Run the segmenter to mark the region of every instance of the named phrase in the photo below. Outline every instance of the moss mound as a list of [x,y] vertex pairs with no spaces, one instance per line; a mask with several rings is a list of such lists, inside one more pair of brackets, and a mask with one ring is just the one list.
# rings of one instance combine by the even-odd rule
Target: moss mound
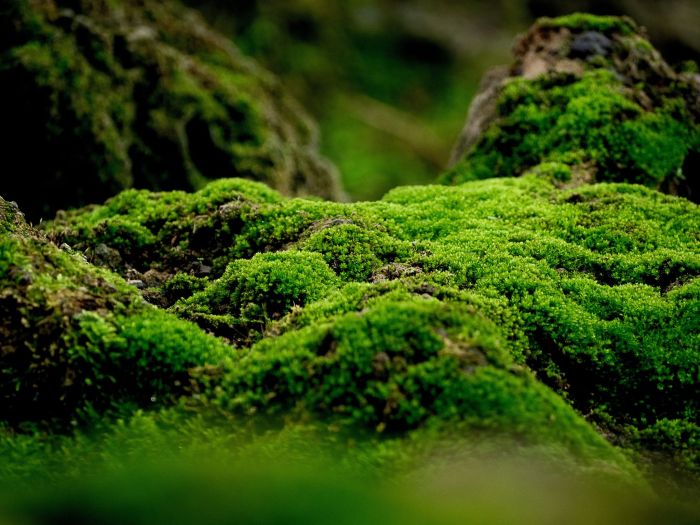
[[443,181],[460,182],[497,176],[518,176],[531,170],[558,170],[561,185],[575,185],[595,181],[633,182],[698,201],[700,196],[697,174],[700,156],[700,82],[696,75],[675,72],[646,39],[642,30],[629,19],[578,14],[555,19],[542,19],[515,45],[515,63],[507,69],[501,68],[488,77],[470,110],[469,119],[453,157],[461,166],[443,176]]
[[[6,151],[5,162],[25,175],[4,180],[0,189],[6,198],[17,200],[32,218],[50,217],[56,209],[98,202],[128,187],[156,189],[195,189],[212,179],[236,176],[262,181],[289,195],[314,194],[337,199],[339,192],[333,169],[316,154],[316,130],[301,108],[283,92],[283,87],[271,76],[246,59],[225,38],[210,30],[197,14],[174,3],[122,1],[115,2],[10,0],[0,13],[3,47],[0,59],[0,81],[3,86],[2,108]],[[45,197],[36,199],[38,186]]]
[[[122,273],[178,275],[175,282],[197,282],[204,290],[183,288],[171,310],[245,347],[261,338],[237,369],[224,375],[221,401],[228,409],[281,412],[297,406],[380,429],[411,428],[418,423],[480,414],[470,392],[471,374],[464,375],[464,358],[485,365],[493,357],[497,362],[472,373],[494,390],[512,401],[521,396],[512,394],[530,379],[510,375],[508,362],[526,365],[581,413],[626,444],[665,419],[697,429],[699,341],[700,212],[695,204],[634,185],[600,184],[562,191],[556,178],[543,172],[519,178],[480,181],[449,188],[437,186],[395,189],[379,202],[347,205],[296,199],[258,198],[263,189],[249,182],[232,203],[220,205],[216,186],[195,194],[147,194],[154,203],[146,214],[137,204],[146,194],[134,191],[117,197],[104,206],[66,214],[49,226],[54,239],[91,252],[105,221],[119,221],[156,238],[153,258],[122,259]],[[157,244],[161,232],[181,231],[179,249],[188,252],[198,224],[214,224],[229,237],[197,250],[198,264],[213,269],[205,279],[164,264],[171,243]],[[463,343],[464,335],[451,335],[451,329],[476,323],[469,315],[494,320],[501,354],[489,342],[494,329],[479,325],[477,343]],[[169,286],[156,284],[143,292],[161,305]],[[540,404],[536,386],[532,406]],[[514,428],[528,426],[509,419]],[[465,320],[455,312],[471,312]],[[663,449],[664,436],[655,443]],[[271,278],[280,267],[280,279]]]
[[56,248],[40,234],[28,226],[15,206],[0,199],[0,325],[2,364],[0,375],[1,419],[12,426],[38,425],[51,428],[64,428],[83,423],[106,411],[127,414],[140,407],[144,408],[171,402],[190,388],[188,369],[213,361],[220,361],[229,351],[223,343],[205,334],[195,326],[148,306],[136,291],[116,275],[88,264],[78,254]]
[[3,422],[15,431],[39,429],[60,430],[95,421],[97,416],[128,417],[137,410],[181,403],[203,413],[213,409],[247,420],[254,413],[266,419],[283,415],[290,421],[305,422],[310,416],[322,418],[341,429],[356,429],[396,436],[428,427],[452,433],[446,422],[459,423],[463,432],[484,432],[517,436],[525,443],[562,448],[571,457],[586,464],[603,460],[626,476],[633,471],[623,458],[560,397],[543,385],[507,354],[500,331],[474,307],[420,295],[401,282],[382,280],[378,285],[351,283],[340,289],[342,283],[318,252],[298,250],[267,253],[232,261],[222,276],[179,300],[171,311],[199,322],[204,328],[225,327],[224,334],[257,327],[257,338],[229,337],[235,346],[249,346],[247,352],[236,351],[196,326],[146,304],[135,288],[108,271],[92,266],[65,245],[61,250],[27,225],[15,207],[2,200],[2,332],[4,337],[2,374]]

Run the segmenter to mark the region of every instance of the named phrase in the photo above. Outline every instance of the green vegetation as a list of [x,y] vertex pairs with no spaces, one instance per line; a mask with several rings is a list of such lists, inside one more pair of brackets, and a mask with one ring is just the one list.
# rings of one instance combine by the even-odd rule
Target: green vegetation
[[563,16],[556,18],[542,18],[537,21],[537,26],[545,28],[566,28],[575,31],[595,31],[607,34],[619,34],[627,36],[639,32],[639,28],[634,21],[626,17],[604,16],[597,16],[584,13],[574,13],[574,14]]
[[[24,176],[3,181],[3,197],[17,200],[32,218],[50,218],[57,209],[98,202],[128,187],[172,190],[201,188],[208,180],[236,176],[262,181],[289,195],[314,194],[336,199],[339,194],[333,170],[314,150],[316,141],[314,125],[292,99],[280,94],[280,86],[270,75],[242,56],[234,46],[208,28],[200,17],[174,3],[121,1],[96,4],[88,1],[31,3],[27,0],[10,0],[3,10],[5,48],[0,56],[0,81],[5,88],[0,103],[3,115],[7,164],[23,168]],[[45,198],[35,199],[36,187],[42,187]]]
[[5,423],[23,428],[67,428],[71,425],[84,424],[105,412],[129,414],[137,408],[172,402],[190,387],[188,370],[194,366],[222,360],[230,351],[222,342],[205,334],[195,326],[148,306],[136,291],[117,276],[89,264],[76,255],[60,250],[26,225],[18,211],[5,201],[0,200],[0,219],[2,223],[0,246],[0,330],[3,353],[0,388],[2,418]]
[[539,21],[517,46],[514,70],[520,72],[500,82],[494,102],[494,112],[480,137],[472,137],[474,144],[463,152],[460,167],[444,175],[442,181],[453,183],[499,176],[518,176],[542,165],[561,164],[560,171],[570,170],[573,174],[560,180],[564,186],[597,181],[631,182],[698,200],[697,159],[700,154],[700,115],[697,103],[697,90],[690,75],[674,72],[629,19],[576,14],[569,16]]
[[[7,483],[73,479],[144,463],[153,457],[217,464],[202,480],[228,465],[235,471],[244,459],[305,463],[316,453],[339,465],[337,474],[404,477],[459,460],[523,462],[562,472],[567,481],[628,487],[635,495],[695,493],[700,485],[700,209],[689,200],[657,190],[692,196],[697,185],[690,172],[700,147],[697,113],[690,84],[658,62],[645,62],[626,79],[666,70],[655,83],[631,86],[607,69],[658,55],[641,45],[635,57],[619,58],[638,35],[625,31],[628,21],[578,15],[536,25],[520,48],[543,37],[545,51],[552,35],[605,32],[579,72],[546,70],[532,77],[527,50],[518,55],[523,76],[506,80],[497,92],[497,117],[443,180],[456,184],[393,188],[380,201],[349,204],[286,196],[262,183],[235,178],[192,182],[195,192],[128,189],[98,205],[60,212],[38,230],[29,225],[16,204],[0,199],[0,453],[6,459],[0,471]],[[156,81],[173,83],[167,96],[151,100],[154,120],[198,113],[243,129],[269,119],[221,117],[221,84],[193,84],[203,70],[167,68]],[[40,36],[9,51],[48,76],[51,89],[83,67],[88,78],[110,65],[110,53],[88,67],[83,51],[62,62],[61,53],[83,41],[61,31],[47,60]],[[69,515],[76,494],[101,494],[102,487],[45,497],[47,515],[36,514],[27,496],[4,508],[39,522],[57,512]],[[203,69],[219,67],[223,58],[185,30],[162,33],[169,53],[207,54]],[[14,1],[26,31],[61,26],[57,20]],[[146,2],[145,12],[180,27],[176,14]],[[228,79],[225,90],[262,82],[254,67],[250,76]],[[190,490],[185,471],[178,471],[166,485],[176,492]],[[114,490],[126,496],[141,513],[143,496],[122,487]],[[83,87],[98,98],[116,95],[89,83]],[[275,171],[257,152],[245,160]],[[244,498],[222,511],[257,507]],[[304,163],[283,147],[281,159]],[[212,124],[206,135],[216,140],[221,129]],[[236,149],[249,141],[229,137]],[[95,515],[106,512],[96,497]],[[170,177],[166,165],[153,171]],[[113,13],[111,3],[95,12]]]
[[[459,171],[474,179],[496,176],[515,176],[543,162],[562,162],[569,165],[583,165],[600,181],[632,182],[656,188],[669,187],[676,177],[692,177],[691,173],[682,174],[684,163],[690,152],[700,152],[700,132],[679,100],[666,102],[658,111],[648,111],[630,99],[613,73],[605,70],[586,72],[580,79],[573,77],[546,77],[536,80],[514,79],[504,88],[499,100],[499,112],[503,117],[496,126],[489,129],[475,150],[468,157],[468,164],[472,169]],[[466,180],[464,175],[458,176],[453,172],[452,180]]]
[[345,190],[352,200],[375,200],[397,185],[430,183],[447,165],[451,147],[463,124],[469,100],[478,85],[481,74],[490,65],[506,59],[512,36],[527,27],[528,22],[522,11],[506,0],[486,4],[472,0],[454,2],[373,0],[246,0],[233,11],[225,0],[188,1],[199,10],[224,34],[231,35],[238,46],[278,75],[320,123],[322,151],[338,166]]
[[[251,411],[277,414],[300,410],[383,431],[407,430],[429,420],[465,419],[505,428],[549,432],[548,425],[527,424],[530,412],[498,400],[496,391],[511,400],[526,398],[513,392],[530,384],[527,375],[518,379],[501,370],[513,362],[530,367],[542,381],[597,424],[624,438],[666,419],[697,424],[698,347],[700,213],[694,204],[637,186],[601,184],[566,190],[556,188],[560,177],[546,178],[547,171],[512,179],[492,179],[449,188],[437,186],[398,188],[380,202],[344,205],[307,200],[258,199],[261,189],[239,196],[226,209],[206,204],[203,194],[151,194],[154,204],[142,209],[137,203],[146,194],[135,192],[119,196],[100,207],[67,214],[48,227],[56,240],[90,252],[102,221],[116,219],[153,233],[183,231],[179,249],[190,254],[193,214],[201,224],[217,224],[217,231],[235,232],[222,247],[217,240],[197,249],[196,256],[205,266],[220,267],[222,258],[233,261],[204,290],[180,299],[171,310],[236,343],[247,345],[263,336],[243,361],[223,376],[217,403],[245,414]],[[473,329],[479,336],[450,335],[451,327],[469,327],[481,317],[497,322],[499,346],[510,356],[505,360],[490,341],[486,325]],[[133,263],[142,273],[152,266],[167,273],[167,246],[156,247],[152,261],[141,258]],[[488,384],[495,398],[482,409],[472,401],[472,382]],[[462,359],[474,359],[486,368],[464,378]],[[534,382],[530,407],[544,403]],[[219,192],[212,186],[206,196],[218,203]],[[392,348],[401,355],[394,364]],[[338,276],[333,277],[324,257]],[[131,197],[135,205],[123,205]]]

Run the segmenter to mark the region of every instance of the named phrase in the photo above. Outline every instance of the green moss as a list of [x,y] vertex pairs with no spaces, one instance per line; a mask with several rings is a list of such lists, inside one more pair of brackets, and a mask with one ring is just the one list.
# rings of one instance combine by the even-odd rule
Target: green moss
[[174,311],[189,318],[206,322],[207,327],[216,329],[212,322],[223,326],[234,324],[239,330],[247,326],[262,327],[269,319],[278,319],[296,307],[301,307],[321,298],[338,284],[338,279],[318,253],[289,251],[276,253],[258,254],[249,260],[240,259],[231,263],[221,277],[201,291],[175,305]]
[[[673,460],[672,467],[676,470],[675,475],[687,475],[688,471],[697,475],[700,464],[700,427],[696,424],[685,420],[673,419],[675,420],[662,419],[647,428],[633,433],[633,439],[644,449],[651,460],[661,464],[662,468],[668,466],[658,460],[660,455],[662,459],[670,456]],[[686,481],[681,478],[681,482]]]
[[[456,432],[505,434],[532,444],[560,446],[577,457],[624,463],[602,434],[644,453],[679,449],[672,461],[684,472],[697,473],[697,443],[676,446],[698,426],[700,366],[700,215],[696,204],[652,190],[676,183],[698,146],[698,130],[684,98],[659,91],[650,106],[642,94],[596,64],[579,75],[552,74],[508,81],[499,98],[499,117],[449,179],[489,178],[454,186],[397,187],[378,202],[346,204],[286,198],[258,183],[221,179],[194,193],[127,190],[99,206],[63,213],[45,227],[54,245],[29,228],[13,206],[1,205],[2,332],[11,350],[2,370],[5,419],[12,425],[55,418],[57,426],[90,414],[172,403],[183,395],[186,408],[204,412],[213,408],[236,421],[296,424],[314,418],[341,430],[401,437]],[[199,84],[177,79],[178,109],[191,102],[211,118],[219,118],[216,101],[198,92]],[[80,259],[81,251],[94,264],[112,267],[145,288],[143,296],[171,309],[168,313],[153,310],[121,279]],[[591,180],[621,182],[584,185]]]
[[547,178],[554,182],[565,183],[571,181],[572,177],[572,171],[570,166],[562,162],[548,161],[550,162],[544,162],[539,164],[532,169],[532,172],[538,176]]
[[[460,397],[471,388],[459,375],[459,359],[440,356],[445,344],[435,333],[449,334],[455,308],[465,308],[474,319],[491,318],[499,327],[497,339],[514,361],[528,367],[573,406],[614,432],[625,433],[625,428],[643,428],[665,418],[696,422],[699,334],[697,330],[700,214],[694,204],[634,185],[601,184],[566,190],[556,188],[569,173],[568,164],[551,162],[520,178],[492,179],[450,188],[438,186],[399,188],[389,193],[382,202],[347,205],[256,196],[258,185],[221,195],[212,188],[190,195],[129,193],[114,199],[106,206],[64,216],[58,231],[83,232],[75,246],[90,247],[97,224],[115,214],[137,223],[158,225],[154,233],[191,230],[193,217],[186,210],[197,210],[197,224],[229,225],[225,249],[212,242],[198,252],[203,261],[231,259],[227,270],[202,291],[182,300],[173,310],[246,347],[263,337],[226,377],[221,403],[244,414],[253,409],[280,415],[292,407],[355,424],[394,431],[453,418],[470,420],[468,407],[478,407]],[[393,348],[408,357],[414,345],[431,358],[416,368],[389,369],[389,375],[377,380],[371,367],[372,357]],[[501,387],[512,394],[512,383],[483,371],[489,381],[506,381]],[[144,268],[161,266],[163,257],[154,255]],[[396,397],[398,405],[384,415],[384,406]],[[250,259],[236,258],[267,249]],[[505,415],[497,428],[507,428]],[[417,340],[405,331],[418,330]],[[154,204],[139,205],[146,196]],[[454,325],[474,322],[460,318]],[[460,385],[456,394],[447,386]]]
[[[0,370],[0,395],[2,399],[2,419],[8,424],[22,426],[29,423],[56,428],[65,428],[70,424],[83,423],[107,411],[127,414],[139,407],[150,407],[171,403],[191,387],[188,370],[192,367],[223,360],[230,350],[223,343],[203,333],[196,326],[148,306],[135,290],[114,274],[90,265],[79,256],[61,251],[24,223],[17,221],[14,231],[1,233],[0,244],[0,331],[2,338],[3,361]],[[12,207],[0,199],[2,215],[12,214]]]
[[[24,0],[11,0],[13,22],[6,25],[8,46],[0,59],[0,81],[6,87],[0,106],[6,118],[7,163],[25,168],[25,176],[6,179],[0,189],[5,197],[15,199],[33,219],[49,218],[56,210],[101,201],[130,186],[157,189],[199,189],[208,181],[233,175],[261,181],[289,194],[317,194],[336,198],[339,193],[332,168],[316,153],[314,126],[296,103],[287,98],[271,76],[242,58],[232,45],[222,46],[223,38],[210,30],[203,21],[178,4],[124,0],[112,3],[77,2],[71,9],[57,10],[52,2],[34,3]],[[35,198],[36,187],[44,188],[44,199]]]
[[575,31],[596,31],[607,34],[616,33],[623,35],[630,35],[639,31],[638,27],[634,21],[627,17],[605,16],[600,16],[584,13],[574,13],[569,15],[553,18],[540,18],[536,24],[541,27],[548,28],[565,28]]
[[341,314],[277,338],[260,342],[224,376],[217,403],[237,412],[287,413],[290,409],[324,413],[335,422],[374,427],[381,432],[396,433],[432,422],[441,425],[448,421],[463,420],[472,428],[520,435],[535,442],[562,442],[583,455],[605,454],[606,444],[557,397],[537,383],[525,371],[514,368],[503,349],[496,329],[487,320],[435,300],[415,298],[406,300],[379,299],[360,313]]
[[320,231],[311,235],[302,245],[305,250],[321,253],[328,264],[343,279],[349,281],[363,281],[369,278],[379,268],[398,259],[406,259],[411,251],[410,244],[398,242],[384,232],[376,231],[353,224],[351,220],[340,220],[334,221]]
[[443,180],[454,182],[500,176],[517,176],[544,162],[564,162],[574,165],[585,164],[598,181],[632,182],[656,188],[667,186],[679,178],[692,177],[693,173],[683,173],[684,162],[691,153],[700,150],[700,131],[680,99],[666,101],[664,105],[650,112],[633,100],[633,94],[609,71],[595,70],[584,73],[580,78],[563,76],[547,76],[536,80],[514,79],[508,82],[500,96],[498,110],[500,117],[460,165],[447,174]]

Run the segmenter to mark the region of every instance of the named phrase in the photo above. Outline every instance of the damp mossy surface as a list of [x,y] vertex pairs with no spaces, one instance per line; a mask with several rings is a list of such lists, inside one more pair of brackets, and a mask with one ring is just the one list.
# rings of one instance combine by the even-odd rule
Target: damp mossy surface
[[[661,450],[675,434],[653,430],[674,424],[697,429],[700,332],[697,321],[700,313],[700,212],[695,204],[633,184],[597,184],[562,190],[559,171],[550,169],[518,178],[491,179],[457,185],[398,188],[376,203],[339,204],[299,199],[285,200],[252,183],[220,182],[198,194],[126,193],[99,207],[64,215],[47,227],[53,239],[88,253],[107,239],[95,235],[105,222],[118,221],[153,238],[153,257],[128,258],[129,250],[120,250],[120,271],[145,274],[154,270],[181,280],[203,266],[211,271],[204,277],[194,277],[202,286],[169,302],[170,311],[191,320],[243,350],[242,360],[215,373],[205,368],[197,382],[215,384],[211,403],[238,414],[311,414],[391,435],[443,421],[463,420],[475,425],[547,434],[570,417],[556,414],[567,405],[616,437],[618,443],[652,443]],[[524,407],[540,407],[553,418],[536,424],[528,418],[542,411]],[[678,458],[686,470],[696,456],[690,448]],[[157,300],[166,292],[156,286],[143,292]],[[153,201],[147,208],[138,204],[146,197]],[[212,224],[221,235],[206,234]],[[234,199],[224,204],[221,191]],[[188,274],[188,260],[197,264]],[[195,241],[200,233],[209,243]]]
[[[0,333],[3,337],[0,382],[4,427],[0,447],[15,451],[8,469],[21,472],[22,450],[45,450],[42,434],[70,462],[70,442],[90,450],[81,437],[92,430],[106,442],[119,441],[124,425],[145,425],[156,446],[173,422],[197,436],[209,417],[227,429],[283,432],[318,425],[324,437],[342,447],[370,447],[366,460],[380,464],[398,447],[476,439],[538,449],[549,461],[569,465],[571,472],[591,471],[642,486],[660,476],[671,485],[695,491],[700,477],[698,445],[700,395],[700,208],[689,200],[672,194],[667,172],[687,167],[697,133],[686,92],[651,111],[641,111],[619,90],[614,76],[595,66],[581,74],[510,80],[502,91],[516,118],[509,157],[498,146],[500,133],[486,130],[483,142],[445,176],[456,184],[395,188],[379,201],[349,204],[285,196],[263,184],[241,179],[219,179],[194,192],[129,189],[99,205],[61,212],[38,231],[27,224],[16,205],[0,199]],[[524,121],[532,136],[517,128]]]

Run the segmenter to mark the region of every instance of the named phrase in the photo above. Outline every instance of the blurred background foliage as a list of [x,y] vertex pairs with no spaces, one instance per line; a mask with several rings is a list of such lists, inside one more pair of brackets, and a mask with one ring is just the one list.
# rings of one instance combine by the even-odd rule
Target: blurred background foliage
[[601,14],[627,14],[646,27],[652,40],[672,64],[694,59],[700,50],[700,3],[695,0],[494,0],[489,2],[469,0],[236,0],[188,0],[219,30],[233,38],[238,46],[282,78],[284,84],[320,122],[323,152],[340,167],[346,192],[351,200],[377,199],[395,185],[429,183],[446,167],[450,151],[463,124],[468,106],[484,72],[493,65],[508,63],[514,35],[525,30],[538,16],[556,16],[580,10]]

